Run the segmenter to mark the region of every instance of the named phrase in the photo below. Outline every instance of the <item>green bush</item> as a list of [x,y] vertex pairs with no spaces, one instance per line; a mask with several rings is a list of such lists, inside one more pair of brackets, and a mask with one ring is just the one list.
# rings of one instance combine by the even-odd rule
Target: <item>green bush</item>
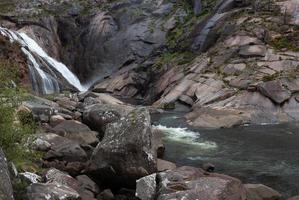
[[[13,162],[19,171],[28,171],[35,172],[39,171],[39,167],[34,163],[41,158],[42,154],[34,151],[31,151],[22,143],[27,140],[25,139],[35,132],[36,126],[32,113],[26,111],[16,112],[17,109],[26,98],[26,93],[20,85],[21,76],[18,63],[9,57],[7,57],[11,54],[5,55],[7,52],[4,48],[4,44],[0,37],[0,109],[0,146],[4,151],[9,162]],[[13,183],[16,199],[23,199],[18,197],[23,191],[24,187],[20,187],[20,181],[16,179]]]

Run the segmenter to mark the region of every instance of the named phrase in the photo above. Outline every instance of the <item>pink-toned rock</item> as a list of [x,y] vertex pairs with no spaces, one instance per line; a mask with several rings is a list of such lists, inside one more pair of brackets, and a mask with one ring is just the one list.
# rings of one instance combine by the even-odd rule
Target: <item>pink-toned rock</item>
[[239,53],[240,56],[245,57],[264,57],[266,54],[266,50],[267,50],[265,46],[261,45],[247,45],[242,47],[241,46]]

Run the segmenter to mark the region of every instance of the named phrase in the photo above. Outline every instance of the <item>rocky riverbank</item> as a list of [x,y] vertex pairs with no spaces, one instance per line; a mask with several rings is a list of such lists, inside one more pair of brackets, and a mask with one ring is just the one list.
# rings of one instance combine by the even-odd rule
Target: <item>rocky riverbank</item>
[[156,1],[152,2],[127,0],[117,1],[89,1],[83,2],[75,0],[48,2],[41,0],[34,2],[24,0],[14,2],[15,6],[6,8],[1,20],[3,26],[25,32],[36,41],[50,55],[68,65],[81,81],[89,85],[94,85],[94,92],[106,92],[123,97],[143,99],[149,104],[165,108],[173,108],[175,104],[182,103],[189,106],[191,112],[185,116],[192,126],[212,128],[230,127],[243,124],[280,123],[298,121],[298,66],[299,62],[298,51],[298,4],[297,0],[279,1],[208,1],[176,1],[172,2]]
[[[38,200],[42,199],[99,200],[125,199],[130,200],[136,199],[147,200],[160,199],[199,199],[206,200],[210,199],[245,200],[282,200],[282,196],[276,191],[266,186],[259,184],[244,184],[238,179],[221,174],[213,173],[214,167],[210,164],[205,165],[201,168],[182,166],[178,167],[173,163],[163,160],[164,147],[161,138],[161,132],[151,126],[150,112],[157,112],[157,109],[128,105],[107,94],[87,92],[83,94],[58,95],[51,100],[33,96],[30,100],[23,103],[18,110],[19,113],[32,113],[39,126],[37,133],[29,137],[24,143],[28,148],[37,151],[43,152],[43,157],[39,162],[40,172],[30,171],[15,172],[11,175],[13,180],[20,179],[28,185],[22,199]],[[9,173],[4,155],[1,153],[1,180],[5,182],[10,183]],[[10,184],[1,184],[0,196],[4,199],[13,199]]]

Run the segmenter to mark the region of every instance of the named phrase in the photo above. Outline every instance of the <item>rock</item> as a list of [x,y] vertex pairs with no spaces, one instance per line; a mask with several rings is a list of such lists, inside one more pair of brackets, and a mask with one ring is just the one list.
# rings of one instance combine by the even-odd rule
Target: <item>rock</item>
[[85,151],[81,148],[79,144],[74,141],[68,139],[57,135],[55,134],[47,134],[45,135],[41,135],[37,136],[38,138],[47,142],[51,145],[49,151],[45,154],[44,159],[49,160],[55,159],[60,160],[71,162],[83,162],[87,160],[87,155]]
[[149,112],[144,108],[139,108],[134,110],[125,117],[122,118],[118,121],[107,126],[103,140],[98,145],[94,151],[91,160],[91,170],[95,173],[99,174],[98,178],[102,181],[104,181],[116,187],[118,183],[127,187],[135,187],[135,180],[156,171],[156,156],[152,149],[152,142],[151,122]]
[[50,125],[53,127],[57,126],[58,124],[66,120],[60,115],[54,115],[50,117]]
[[244,36],[238,35],[233,37],[232,37],[228,39],[224,42],[227,47],[238,46],[250,45],[254,44],[258,44],[261,42],[256,38],[248,36]]
[[194,100],[190,97],[186,95],[181,95],[179,98],[179,100],[191,106],[194,104]]
[[33,200],[49,199],[66,200],[79,200],[80,198],[80,196],[76,191],[69,187],[62,185],[58,185],[54,183],[45,183],[47,184],[41,183],[34,183],[27,188],[27,195],[28,199]]
[[110,189],[107,189],[103,191],[98,195],[97,194],[97,199],[100,200],[115,200],[115,198],[113,194]]
[[229,83],[230,86],[235,87],[241,89],[247,89],[250,84],[252,81],[250,80],[238,78],[234,79],[232,79]]
[[157,168],[158,172],[160,172],[168,170],[172,170],[176,168],[176,165],[173,163],[165,160],[159,159],[157,159]]
[[129,112],[133,110],[133,107],[129,106],[121,105],[114,105],[104,104],[100,105],[98,104],[86,108],[84,112],[83,113],[83,123],[87,124],[91,129],[100,133],[100,137],[102,138],[104,134],[106,126],[110,123],[115,122],[121,118],[122,117],[126,116]]
[[62,97],[64,98],[56,98],[56,103],[60,105],[59,106],[68,110],[73,111],[75,110],[78,104],[77,102],[73,101],[66,97]]
[[194,84],[196,82],[186,79],[188,80],[184,80],[181,82],[174,88],[168,93],[164,95],[157,101],[152,105],[156,106],[161,107],[162,105],[172,103],[178,99],[182,94],[190,88],[190,86]]
[[29,172],[26,172],[18,174],[22,177],[21,178],[26,180],[29,184],[34,183],[38,183],[42,181],[42,179],[39,175]]
[[239,51],[239,55],[245,57],[259,57],[257,56],[264,57],[266,54],[266,50],[267,50],[265,46],[261,45],[245,45],[247,46],[242,46]]
[[53,183],[59,185],[63,185],[71,188],[77,191],[79,190],[80,186],[79,181],[78,181],[74,178],[67,174],[63,172],[58,170],[59,169],[52,168],[47,171],[45,175],[45,178],[48,183]]
[[273,189],[261,184],[244,184],[244,185],[246,192],[247,200],[280,200],[282,196],[276,191],[274,190]]
[[123,105],[124,103],[118,99],[114,97],[111,96],[111,95],[103,93],[96,93],[97,97],[96,99],[99,101],[103,102],[105,104],[119,105]]
[[23,105],[24,106],[29,109],[38,120],[40,120],[39,116],[47,116],[48,118],[52,115],[55,114],[56,110],[55,108],[47,105],[44,105],[40,103],[35,102],[31,102],[27,101],[29,102],[24,102]]
[[257,86],[260,93],[267,97],[268,97],[273,101],[278,104],[280,104],[284,102],[290,98],[291,97],[291,93],[286,89],[283,87],[281,81],[267,81],[269,82],[262,83]]
[[162,140],[162,134],[161,130],[154,128],[156,129],[152,129],[152,141],[153,151],[156,152],[157,158],[162,158],[164,154],[165,150],[165,147]]
[[13,195],[13,191],[12,184],[10,179],[9,168],[8,170],[7,160],[1,148],[0,149],[0,186],[0,199],[7,200],[12,200],[14,199]]
[[296,196],[292,197],[286,200],[299,200],[299,196]]
[[229,75],[234,75],[239,74],[246,68],[246,64],[242,63],[238,64],[229,64],[224,67],[222,71],[224,74]]
[[151,175],[144,177],[136,181],[136,192],[135,196],[141,199],[142,200],[154,200],[156,195],[156,189],[157,185],[156,180],[156,174],[151,174]]
[[88,190],[94,193],[94,194],[98,194],[100,191],[100,190],[97,184],[88,177],[89,176],[84,175],[80,175],[76,177],[76,178],[79,183],[80,187],[86,190]]
[[208,172],[213,172],[215,170],[215,166],[213,164],[209,163],[205,163],[202,165],[202,169]]
[[88,97],[84,99],[83,106],[86,107],[97,104],[102,104],[103,102],[96,98],[90,97]]
[[188,121],[187,121],[190,125],[198,127],[211,128],[229,128],[234,126],[241,125],[247,119],[241,115],[239,110],[221,109],[206,108],[208,107],[204,108],[200,108],[190,113],[189,113],[185,116]]
[[47,141],[41,138],[37,137],[35,138],[31,138],[34,140],[30,142],[32,143],[29,143],[30,148],[34,150],[41,151],[46,151],[50,150],[51,146],[51,144]]
[[161,200],[174,199],[187,199],[210,200],[219,200],[223,199],[236,200],[245,200],[246,198],[245,190],[241,182],[237,179],[227,176],[219,174],[205,174],[204,171],[197,168],[184,166],[182,167],[151,175],[138,180],[137,185],[136,196],[142,200],[155,199]]
[[93,131],[86,125],[78,121],[72,120],[67,120],[60,123],[52,129],[53,132],[59,135],[70,139],[76,141],[81,144],[88,144],[93,145],[98,143],[99,141],[97,137],[98,135],[98,133]]

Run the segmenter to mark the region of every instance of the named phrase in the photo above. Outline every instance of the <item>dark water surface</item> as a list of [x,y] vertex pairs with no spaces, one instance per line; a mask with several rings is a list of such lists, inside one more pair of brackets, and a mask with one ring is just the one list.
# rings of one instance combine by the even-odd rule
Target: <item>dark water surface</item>
[[210,130],[202,129],[195,129],[188,127],[182,117],[182,113],[170,113],[164,114],[151,115],[154,124],[163,130],[166,149],[166,153],[164,159],[177,163],[177,165],[189,165],[198,167],[205,162],[210,162],[214,164],[217,172],[224,173],[239,178],[245,183],[262,183],[271,187],[277,190],[287,197],[299,194],[299,124],[266,125],[242,127],[227,129]]

